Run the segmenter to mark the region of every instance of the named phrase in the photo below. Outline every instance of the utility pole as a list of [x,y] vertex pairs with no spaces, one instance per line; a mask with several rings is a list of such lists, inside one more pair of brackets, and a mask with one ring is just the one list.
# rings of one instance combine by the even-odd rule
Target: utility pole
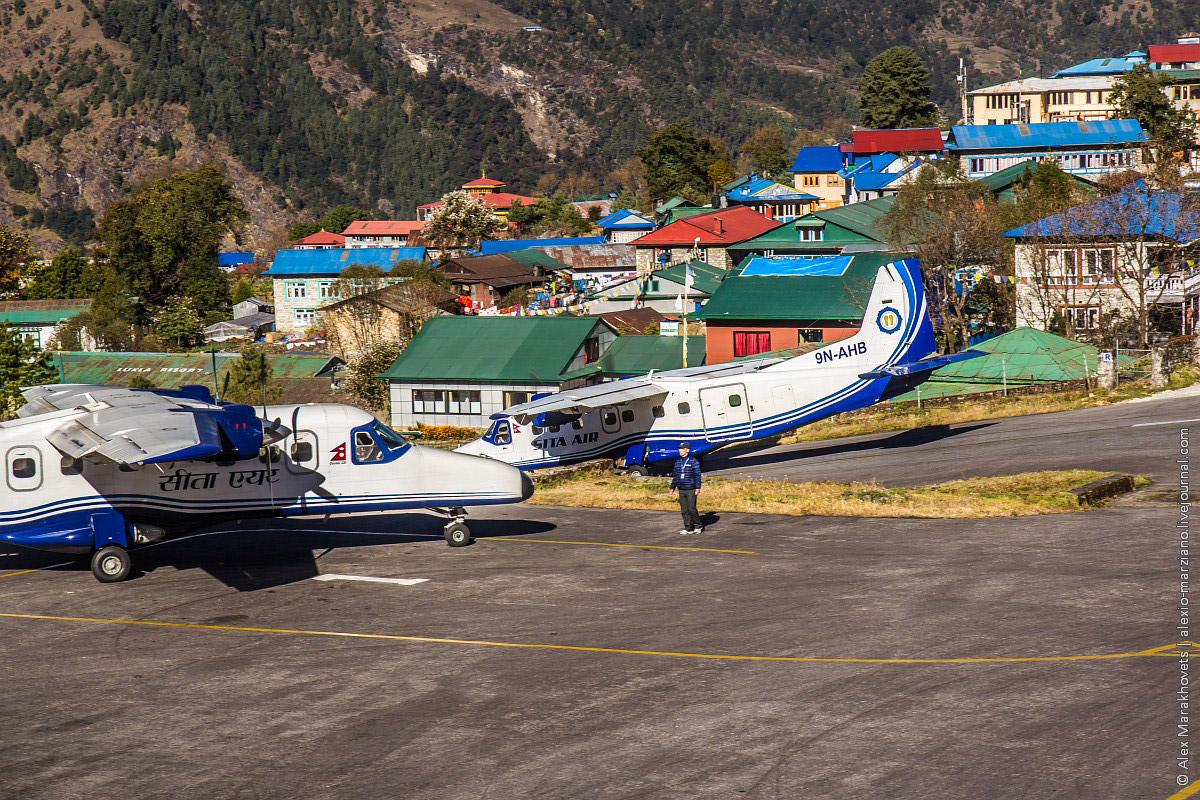
[[956,79],[959,90],[962,113],[963,124],[969,125],[973,124],[973,115],[970,108],[967,95],[967,76],[964,59],[960,57],[959,62],[959,69]]

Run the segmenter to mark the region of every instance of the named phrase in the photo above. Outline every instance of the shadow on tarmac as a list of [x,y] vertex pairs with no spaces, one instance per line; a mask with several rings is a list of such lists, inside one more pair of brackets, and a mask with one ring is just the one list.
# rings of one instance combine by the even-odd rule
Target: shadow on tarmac
[[775,452],[752,451],[744,455],[733,453],[724,454],[719,451],[705,464],[705,472],[784,463],[797,460],[864,451],[914,447],[939,441],[996,424],[994,421],[976,424],[953,427],[946,425],[929,426],[898,432],[888,437],[841,444],[831,444],[812,448],[792,449]]
[[[237,591],[252,592],[307,580],[320,574],[316,561],[326,552],[337,549],[402,544],[418,544],[430,547],[446,547],[442,532],[443,519],[427,514],[387,514],[329,519],[252,520],[241,524],[225,523],[155,544],[132,549],[135,570],[131,579],[137,579],[162,568],[181,570],[200,569]],[[89,571],[89,558],[27,550],[9,545],[0,545],[0,572],[36,569],[57,565],[55,571]],[[537,521],[472,519],[468,521],[474,537],[497,537],[543,534],[556,528],[555,524]]]

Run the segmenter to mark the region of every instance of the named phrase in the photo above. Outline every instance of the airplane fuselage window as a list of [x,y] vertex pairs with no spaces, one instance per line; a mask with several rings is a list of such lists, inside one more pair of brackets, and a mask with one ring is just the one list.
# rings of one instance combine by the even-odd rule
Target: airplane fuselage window
[[17,458],[12,461],[12,476],[15,478],[26,479],[36,477],[36,462],[31,458],[21,458]]
[[633,422],[635,417],[633,410],[629,409],[624,409],[621,414],[623,422]]
[[680,402],[678,405],[678,413],[681,415],[686,415],[690,413],[690,404],[687,402]]
[[296,463],[305,463],[312,460],[313,456],[313,445],[309,442],[296,442],[293,446],[291,452],[292,460]]
[[657,405],[652,407],[652,416],[655,418],[661,418],[665,417],[665,411],[663,407]]
[[738,407],[742,405],[742,400],[741,395],[730,395],[728,399],[728,403],[730,407]]
[[571,421],[571,427],[576,430],[582,430],[584,426],[583,420],[580,417]]

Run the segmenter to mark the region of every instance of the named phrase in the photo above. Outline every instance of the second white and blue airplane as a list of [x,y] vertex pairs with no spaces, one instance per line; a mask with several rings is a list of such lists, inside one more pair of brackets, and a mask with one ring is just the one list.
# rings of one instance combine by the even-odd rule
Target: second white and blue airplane
[[613,457],[617,466],[635,474],[648,474],[657,464],[675,460],[680,442],[688,442],[694,455],[702,455],[735,442],[759,439],[782,433],[842,412],[863,408],[910,391],[948,364],[985,354],[976,350],[938,356],[919,266],[916,260],[899,260],[879,268],[858,334],[793,358],[765,358],[668,371],[554,393],[508,408],[492,417],[495,421],[483,437],[459,448],[458,452],[489,457],[527,470]]

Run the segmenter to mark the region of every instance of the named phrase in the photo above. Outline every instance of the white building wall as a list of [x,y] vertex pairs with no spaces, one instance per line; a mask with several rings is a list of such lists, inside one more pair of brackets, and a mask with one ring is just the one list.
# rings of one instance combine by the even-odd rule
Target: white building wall
[[[390,388],[391,425],[398,430],[410,430],[415,428],[418,422],[424,425],[448,425],[482,429],[491,425],[490,415],[506,408],[505,398],[506,392],[526,392],[532,394],[558,391],[561,384],[505,383],[480,383],[444,381],[413,381],[391,380]],[[413,390],[476,391],[480,392],[480,409],[478,414],[460,414],[413,412]]]

